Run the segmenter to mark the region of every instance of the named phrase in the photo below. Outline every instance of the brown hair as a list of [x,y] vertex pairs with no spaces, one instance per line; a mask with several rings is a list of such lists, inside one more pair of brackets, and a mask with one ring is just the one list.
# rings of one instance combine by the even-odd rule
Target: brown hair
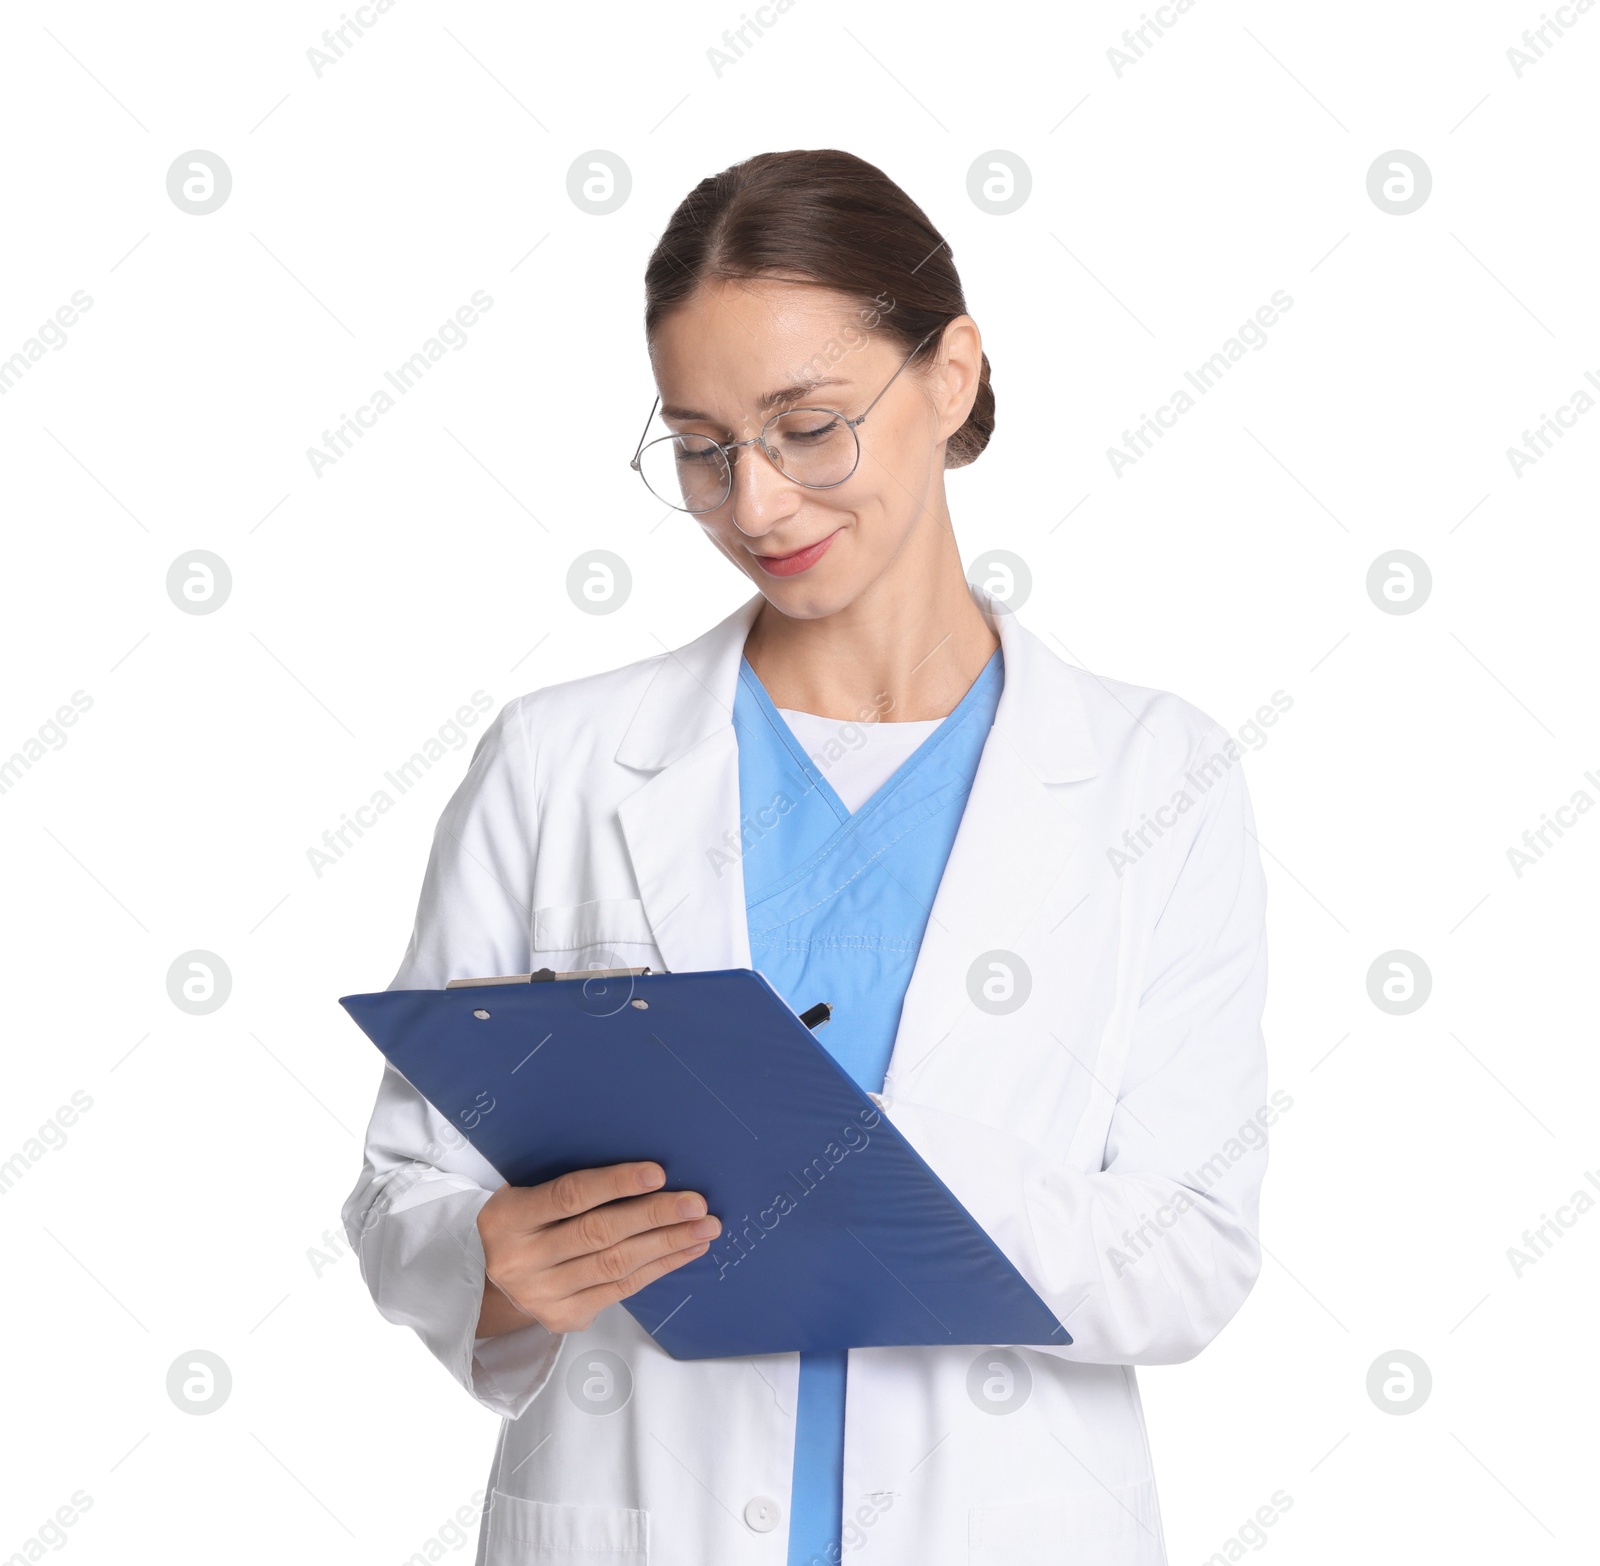
[[[967,310],[950,248],[919,206],[881,170],[846,151],[823,149],[758,154],[701,181],[678,205],[648,262],[645,275],[647,341],[664,316],[706,282],[742,279],[785,279],[822,286],[858,301],[862,319],[879,326],[907,353],[929,333]],[[983,451],[993,431],[995,405],[985,353],[976,398],[965,424],[948,439],[945,466],[952,469],[970,463]],[[920,357],[932,359],[942,338],[937,335]]]

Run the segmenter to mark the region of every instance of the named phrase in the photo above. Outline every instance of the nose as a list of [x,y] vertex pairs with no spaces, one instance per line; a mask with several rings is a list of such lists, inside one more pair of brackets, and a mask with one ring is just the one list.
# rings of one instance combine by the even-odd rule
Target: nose
[[732,486],[728,502],[734,527],[744,536],[755,538],[763,536],[775,526],[793,514],[797,504],[796,487],[765,449],[758,443],[739,448],[732,454]]

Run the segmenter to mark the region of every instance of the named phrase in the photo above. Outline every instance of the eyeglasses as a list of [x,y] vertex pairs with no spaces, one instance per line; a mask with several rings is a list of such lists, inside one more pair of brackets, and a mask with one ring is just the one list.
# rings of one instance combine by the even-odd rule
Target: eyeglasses
[[[674,508],[697,515],[712,511],[726,503],[733,490],[733,453],[742,447],[758,446],[787,479],[803,487],[821,490],[839,486],[853,474],[861,458],[858,428],[916,354],[944,328],[939,326],[929,333],[911,351],[861,416],[849,420],[835,410],[811,407],[788,409],[769,418],[758,435],[747,440],[722,443],[698,434],[672,434],[646,443],[643,437],[630,464],[658,499]],[[660,402],[659,395],[645,427],[645,434]]]

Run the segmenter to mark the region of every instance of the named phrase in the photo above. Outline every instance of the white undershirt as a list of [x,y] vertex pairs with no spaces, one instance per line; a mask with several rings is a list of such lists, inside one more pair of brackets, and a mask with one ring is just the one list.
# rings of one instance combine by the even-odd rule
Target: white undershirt
[[849,811],[855,813],[945,720],[935,719],[904,722],[854,722],[788,709],[778,709],[786,724]]

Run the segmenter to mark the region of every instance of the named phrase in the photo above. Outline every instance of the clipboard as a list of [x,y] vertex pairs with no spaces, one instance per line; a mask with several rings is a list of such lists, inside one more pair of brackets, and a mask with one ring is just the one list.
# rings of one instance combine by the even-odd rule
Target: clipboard
[[699,1191],[724,1227],[707,1252],[620,1302],[664,1351],[684,1360],[895,1345],[1067,1345],[1072,1337],[1000,1249],[880,1109],[819,1042],[805,1021],[752,969],[665,973],[623,969],[559,977],[550,972],[453,982],[444,990],[392,990],[341,997],[340,1003],[391,1063],[511,1185],[536,1185],[573,1170],[649,1158],[662,1164],[667,1188]]

